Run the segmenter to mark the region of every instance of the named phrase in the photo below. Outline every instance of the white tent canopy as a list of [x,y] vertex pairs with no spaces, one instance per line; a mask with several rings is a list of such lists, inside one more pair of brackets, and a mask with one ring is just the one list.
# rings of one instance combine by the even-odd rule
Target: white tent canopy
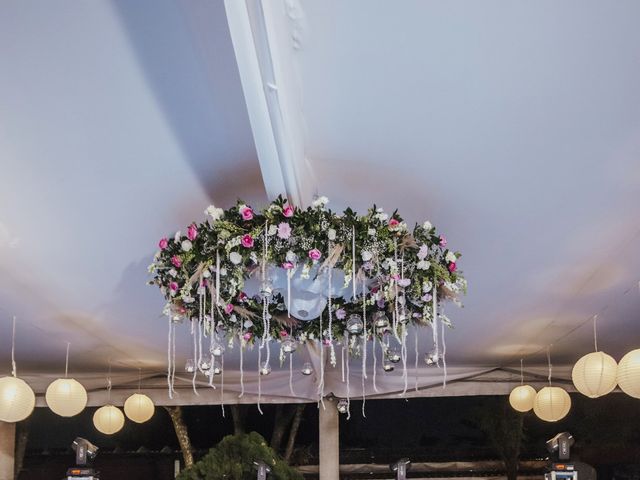
[[[244,377],[246,394],[241,400],[237,349],[226,356],[224,393],[203,384],[195,395],[188,375],[179,374],[177,395],[170,400],[166,390],[167,322],[161,313],[164,302],[156,288],[147,286],[147,269],[159,238],[200,219],[210,202],[227,208],[239,197],[258,206],[280,192],[305,205],[317,192],[329,196],[334,211],[350,206],[362,212],[374,203],[400,211],[409,222],[430,219],[464,255],[459,263],[470,285],[464,308],[446,307],[455,328],[447,334],[448,386],[442,389],[442,370],[414,364],[413,340],[409,340],[408,391],[410,395],[504,394],[517,382],[520,357],[533,381],[545,381],[546,349],[551,344],[556,379],[569,380],[572,363],[594,347],[589,319],[599,313],[599,346],[617,359],[639,345],[640,195],[640,4],[633,1],[500,2],[338,1],[211,2],[155,0],[90,2],[3,1],[0,14],[0,367],[10,373],[11,316],[18,316],[16,351],[19,373],[41,394],[50,380],[63,373],[66,342],[71,342],[70,373],[87,385],[93,405],[104,401],[107,372],[111,364],[116,402],[137,388],[138,368],[143,372],[143,386],[158,403],[197,404],[259,400],[256,351],[247,352]],[[303,377],[297,370],[308,359],[319,371],[319,353],[312,348],[296,353],[292,395],[287,362],[261,381],[260,401],[316,401],[318,376]],[[370,398],[397,397],[405,388],[400,367],[390,374],[378,373],[378,393],[368,377],[364,390]],[[327,369],[325,392],[346,396],[340,363]],[[189,328],[177,329],[177,367],[192,355]],[[350,364],[350,395],[362,396],[359,359]],[[430,331],[419,337],[420,358],[429,348]]]

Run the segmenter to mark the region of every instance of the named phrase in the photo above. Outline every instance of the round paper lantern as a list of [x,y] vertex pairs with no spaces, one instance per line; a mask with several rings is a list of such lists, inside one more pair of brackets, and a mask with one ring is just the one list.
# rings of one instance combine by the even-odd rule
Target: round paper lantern
[[536,391],[531,385],[521,385],[514,388],[509,395],[509,402],[514,409],[519,412],[528,412],[533,408]]
[[31,414],[35,406],[35,394],[29,385],[21,379],[13,376],[0,377],[0,421],[12,423],[23,420]]
[[548,422],[555,422],[560,420],[568,414],[571,406],[571,399],[568,393],[563,389],[559,387],[543,387],[536,395],[533,408],[536,415],[541,419]]
[[635,398],[640,398],[640,348],[629,352],[622,358],[618,366],[617,375],[617,382],[622,391]]
[[143,423],[149,420],[153,415],[155,411],[155,407],[153,402],[147,395],[136,393],[128,397],[124,404],[124,410],[127,417],[131,420],[137,423]]
[[108,405],[98,408],[93,416],[94,425],[99,432],[109,435],[116,433],[124,426],[125,419],[121,410],[112,405]]
[[581,393],[591,398],[597,398],[611,392],[616,387],[617,363],[613,358],[604,352],[592,352],[580,358],[572,370],[572,378],[575,388]]
[[79,382],[74,379],[65,378],[61,378],[52,382],[47,388],[45,397],[47,405],[55,413],[63,417],[71,417],[80,413],[85,407],[87,403],[87,393],[85,389]]

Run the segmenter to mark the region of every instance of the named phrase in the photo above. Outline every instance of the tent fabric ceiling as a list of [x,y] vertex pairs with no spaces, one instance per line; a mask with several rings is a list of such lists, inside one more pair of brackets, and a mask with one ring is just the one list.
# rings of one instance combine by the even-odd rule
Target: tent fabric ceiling
[[[543,369],[548,344],[565,380],[571,363],[592,348],[591,329],[578,327],[600,312],[599,337],[602,348],[619,359],[639,339],[640,202],[640,32],[636,26],[640,5],[634,1],[606,2],[598,0],[509,4],[489,0],[474,3],[406,1],[302,1],[264,3],[269,46],[278,81],[293,88],[281,94],[296,152],[304,151],[304,196],[327,194],[334,210],[352,206],[362,212],[374,202],[391,210],[397,207],[409,222],[430,219],[464,255],[460,263],[470,285],[464,308],[446,307],[456,328],[447,334],[447,356],[452,379],[486,375],[482,388],[461,381],[420,394],[505,393],[505,378],[495,378],[496,367],[515,367],[523,355],[531,369]],[[147,285],[147,267],[159,238],[202,218],[206,205],[230,206],[238,196],[257,205],[267,202],[264,166],[254,144],[258,129],[249,119],[246,82],[241,78],[223,1],[104,1],[80,4],[65,0],[50,4],[29,0],[3,2],[0,8],[0,268],[0,364],[9,373],[11,315],[18,316],[17,371],[36,383],[36,390],[63,369],[66,341],[72,342],[71,371],[90,385],[93,402],[100,402],[99,388],[111,363],[119,394],[137,388],[128,376],[142,367],[159,402],[169,402],[160,377],[166,368],[166,326],[159,293]],[[290,399],[287,364],[263,382],[266,399]],[[217,393],[192,396],[189,381],[180,382],[180,403],[217,403]],[[230,355],[226,365],[227,399],[237,393],[238,359]],[[296,376],[297,398],[314,399],[313,379]],[[190,354],[187,327],[178,330],[178,368]],[[382,395],[397,395],[401,375],[382,380]],[[329,388],[337,394],[346,394],[338,371],[329,368]],[[255,400],[256,373],[247,372],[248,401]],[[353,361],[353,396],[359,396],[358,361]],[[426,387],[443,373],[422,368]],[[419,345],[426,350],[430,333],[424,332]]]

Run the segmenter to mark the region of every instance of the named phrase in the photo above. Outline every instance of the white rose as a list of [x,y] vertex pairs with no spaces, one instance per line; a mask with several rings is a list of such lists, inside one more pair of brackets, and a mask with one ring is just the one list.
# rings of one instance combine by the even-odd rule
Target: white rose
[[221,267],[219,271],[220,276],[226,276],[227,274],[227,269],[225,267]]
[[430,267],[430,262],[425,260],[422,260],[417,263],[416,268],[420,269],[421,270],[428,270]]
[[279,228],[275,225],[270,225],[268,231],[268,235],[271,236],[275,235],[277,233],[278,229]]
[[449,251],[448,251],[445,257],[445,259],[447,262],[454,263],[456,262],[457,258],[453,252]]
[[177,271],[173,268],[171,268],[168,273],[169,273],[170,276],[175,277],[176,277],[177,273]]
[[204,269],[206,270],[203,271],[203,277],[205,278],[209,278],[211,275],[209,271],[209,270]]
[[313,200],[312,205],[313,208],[323,207],[329,202],[328,198],[325,196],[320,196]]
[[180,240],[181,236],[181,231],[177,231],[174,236],[174,240],[177,244]]
[[209,216],[212,220],[216,221],[223,217],[224,213],[224,211],[222,208],[218,208],[213,205],[211,205],[205,210],[204,214]]
[[376,229],[372,228],[369,228],[368,231],[368,235],[371,236],[375,236],[377,232]]
[[250,320],[246,320],[243,324],[244,328],[248,328],[247,329],[253,326],[254,325],[252,321]]
[[328,237],[328,239],[332,241],[336,239],[336,230],[334,229],[329,229],[327,233]]
[[428,221],[425,221],[422,226],[425,230],[429,231],[433,228],[432,224]]
[[242,261],[242,257],[239,253],[234,251],[229,254],[229,260],[235,265],[237,265],[241,263]]
[[193,245],[192,246],[192,242],[189,240],[185,240],[181,243],[181,247],[183,251],[187,252],[191,250]]
[[376,216],[377,219],[384,222],[385,221],[387,221],[389,217],[388,214],[384,213],[378,213]]
[[423,291],[424,293],[428,293],[432,289],[433,285],[432,282],[428,281],[423,283]]
[[384,211],[385,210],[381,207],[378,207],[376,210],[377,213],[383,213]]
[[286,261],[290,262],[295,264],[296,263],[298,259],[296,254],[292,251],[288,250],[286,254]]
[[366,251],[362,251],[361,254],[362,260],[366,262],[371,260],[373,257],[373,256],[372,252],[368,251],[364,250]]

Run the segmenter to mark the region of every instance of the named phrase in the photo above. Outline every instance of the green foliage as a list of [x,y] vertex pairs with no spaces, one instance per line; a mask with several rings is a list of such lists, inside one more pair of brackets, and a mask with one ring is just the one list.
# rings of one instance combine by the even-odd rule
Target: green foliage
[[256,472],[253,465],[254,461],[264,461],[271,469],[270,479],[277,480],[303,480],[302,475],[290,466],[273,451],[262,436],[255,432],[245,434],[226,436],[217,446],[213,448],[201,459],[190,468],[183,470],[176,479],[181,480],[248,480],[256,478]]

